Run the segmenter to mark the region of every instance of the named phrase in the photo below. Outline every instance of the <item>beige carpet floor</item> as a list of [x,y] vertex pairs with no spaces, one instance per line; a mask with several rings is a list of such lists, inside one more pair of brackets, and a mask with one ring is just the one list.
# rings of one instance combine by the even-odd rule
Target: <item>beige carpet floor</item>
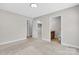
[[38,39],[34,39],[30,38],[32,39],[25,39],[25,40],[13,43],[4,45],[0,45],[0,55],[79,55],[79,49],[72,48],[60,45],[59,43],[55,42],[51,42],[51,43]]

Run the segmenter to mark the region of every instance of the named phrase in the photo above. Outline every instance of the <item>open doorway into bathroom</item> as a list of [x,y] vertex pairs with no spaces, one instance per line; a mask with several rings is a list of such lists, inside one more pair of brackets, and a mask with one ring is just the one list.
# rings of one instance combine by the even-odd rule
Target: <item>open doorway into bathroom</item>
[[52,20],[51,25],[52,23],[51,28],[51,41],[52,41],[56,42],[61,43],[61,16],[56,16],[58,17],[52,17],[52,18],[51,22]]

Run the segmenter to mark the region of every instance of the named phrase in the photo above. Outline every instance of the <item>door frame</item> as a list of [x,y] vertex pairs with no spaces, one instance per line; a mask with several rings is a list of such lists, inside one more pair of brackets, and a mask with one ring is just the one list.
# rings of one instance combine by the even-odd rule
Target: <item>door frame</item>
[[51,41],[51,30],[52,20],[51,22],[52,18],[59,17],[61,17],[61,38],[60,42],[62,43],[62,16],[58,15],[56,16],[50,16],[49,19],[49,31],[50,35],[49,33],[50,43]]

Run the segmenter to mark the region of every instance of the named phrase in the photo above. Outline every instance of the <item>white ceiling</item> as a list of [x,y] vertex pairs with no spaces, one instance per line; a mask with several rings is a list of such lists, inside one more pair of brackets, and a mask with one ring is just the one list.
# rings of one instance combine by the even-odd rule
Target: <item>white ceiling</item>
[[33,17],[32,18],[44,15],[46,14],[55,12],[63,9],[71,7],[77,5],[76,3],[38,3],[38,7],[36,8],[31,8],[29,5],[29,3],[0,3],[0,9],[2,9],[12,12],[22,15],[29,17]]

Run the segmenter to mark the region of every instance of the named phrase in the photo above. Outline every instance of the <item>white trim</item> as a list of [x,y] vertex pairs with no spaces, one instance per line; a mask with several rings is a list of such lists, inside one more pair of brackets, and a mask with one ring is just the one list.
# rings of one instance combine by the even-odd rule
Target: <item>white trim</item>
[[25,40],[25,38],[22,38],[18,39],[10,41],[0,43],[0,45],[10,44],[11,43],[23,40]]
[[79,46],[70,44],[65,43],[61,43],[61,45],[70,47],[77,48],[79,49]]

